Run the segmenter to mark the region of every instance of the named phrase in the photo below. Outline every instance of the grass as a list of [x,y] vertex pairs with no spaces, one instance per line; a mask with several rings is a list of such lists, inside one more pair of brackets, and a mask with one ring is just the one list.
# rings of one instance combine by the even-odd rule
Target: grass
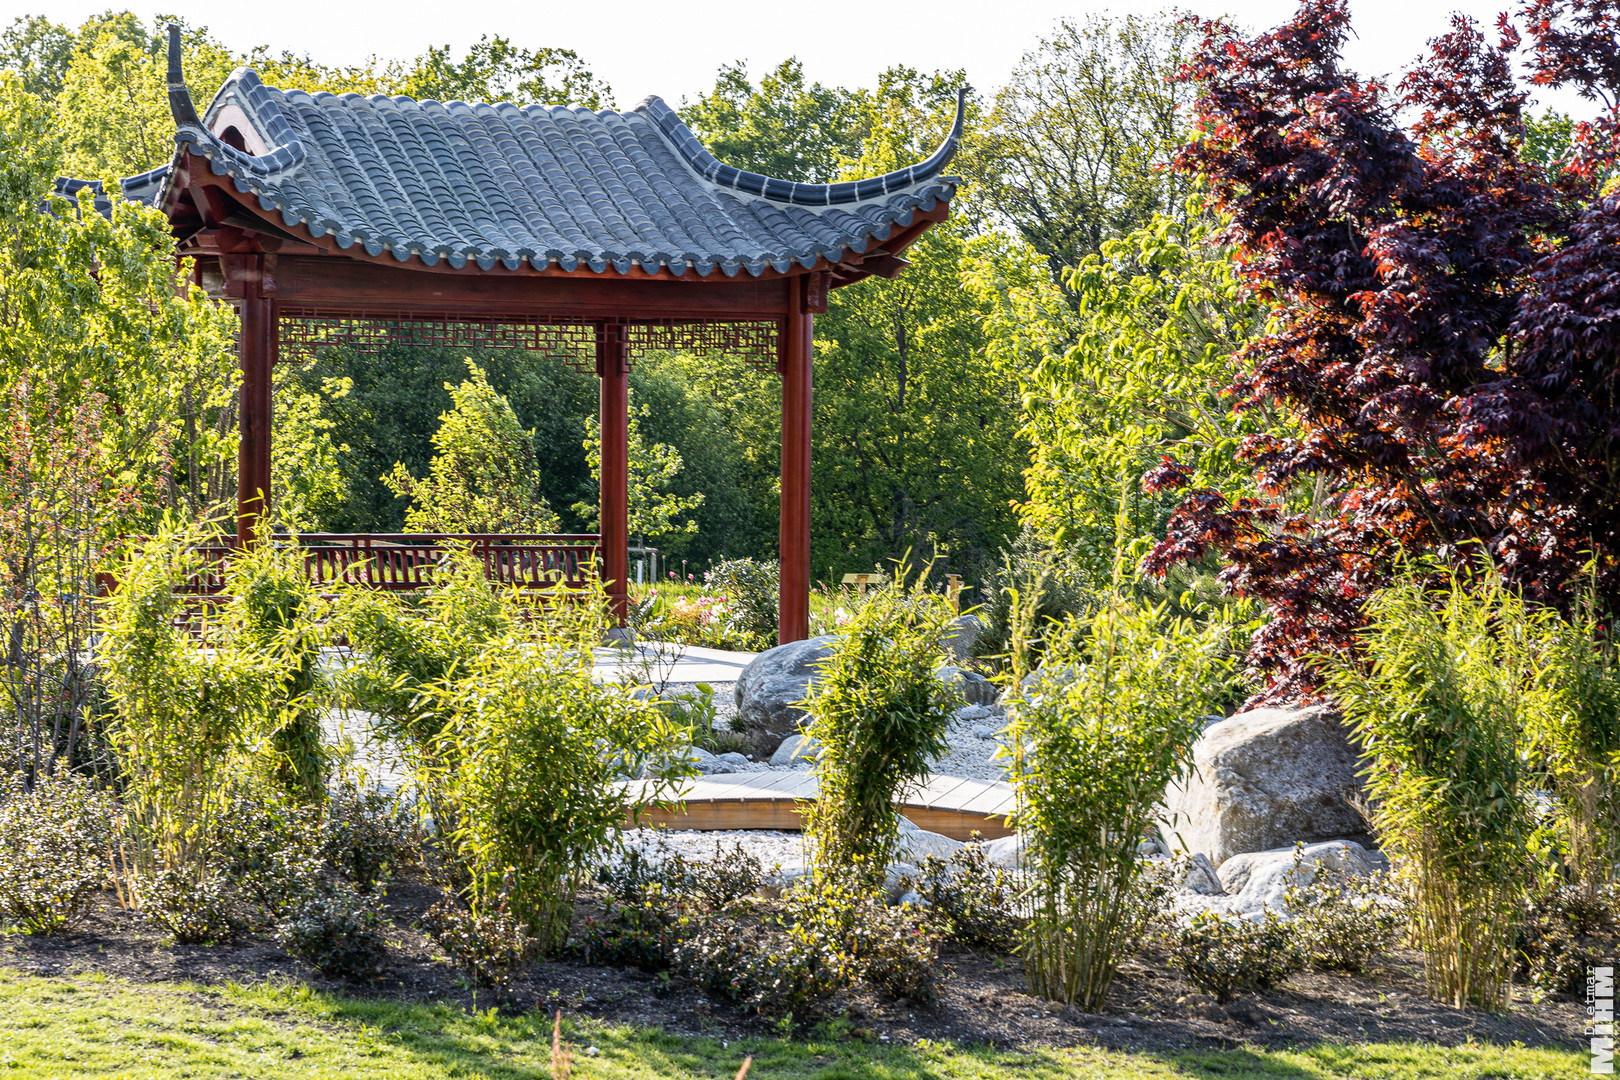
[[[45,978],[0,971],[0,1077],[251,1077],[263,1079],[340,1077],[437,1078],[548,1078],[551,1025],[547,1016],[501,1017],[444,1006],[411,1005],[317,993],[299,984],[205,986],[181,984],[137,985],[97,975]],[[1587,1060],[1580,1052],[1482,1046],[1442,1047],[1410,1044],[1326,1045],[1281,1051],[1249,1049],[1158,1054],[1078,1050],[1006,1051],[945,1045],[888,1046],[816,1036],[797,1041],[763,1038],[731,1043],[566,1019],[563,1036],[575,1044],[574,1076],[582,1080],[652,1080],[731,1077],[746,1054],[754,1057],[750,1080],[1144,1080],[1151,1079],[1292,1080],[1456,1077],[1522,1080],[1586,1075]]]

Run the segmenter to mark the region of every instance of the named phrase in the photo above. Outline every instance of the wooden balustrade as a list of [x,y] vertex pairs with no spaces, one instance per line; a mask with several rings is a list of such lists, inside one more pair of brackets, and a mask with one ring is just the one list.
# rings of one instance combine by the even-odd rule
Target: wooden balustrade
[[[494,583],[524,590],[559,591],[586,587],[593,573],[599,547],[599,536],[587,534],[380,534],[314,533],[294,537],[278,533],[273,542],[300,544],[311,583],[318,588],[331,588],[343,582],[388,591],[412,591],[428,587],[451,548],[462,545],[483,562],[487,579]],[[200,548],[206,566],[184,590],[193,595],[218,595],[224,588],[223,566],[238,550],[230,544]]]

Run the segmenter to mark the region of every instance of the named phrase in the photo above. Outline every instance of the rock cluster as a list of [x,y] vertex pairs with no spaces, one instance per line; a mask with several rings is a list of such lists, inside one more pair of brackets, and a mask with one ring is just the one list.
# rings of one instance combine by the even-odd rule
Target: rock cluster
[[1360,808],[1360,760],[1339,717],[1326,707],[1254,709],[1208,725],[1194,746],[1194,768],[1185,781],[1169,789],[1159,831],[1164,849],[1188,856],[1187,869],[1173,904],[1183,916],[1205,909],[1233,917],[1256,917],[1265,909],[1286,914],[1285,892],[1293,884],[1304,884],[1319,863],[1351,876],[1367,876],[1388,869],[1384,856],[1366,847],[1368,827]]
[[1261,709],[1238,714],[1207,727],[1195,744],[1194,768],[1186,780],[1167,791],[1166,815],[1158,828],[1169,849],[1205,853],[1217,868],[1232,856],[1333,839],[1365,840],[1368,827],[1358,807],[1360,761],[1337,714],[1323,707]]

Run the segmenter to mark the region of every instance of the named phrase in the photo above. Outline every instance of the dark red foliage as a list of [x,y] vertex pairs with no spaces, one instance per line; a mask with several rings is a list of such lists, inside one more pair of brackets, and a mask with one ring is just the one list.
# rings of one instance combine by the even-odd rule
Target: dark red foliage
[[[1304,430],[1298,438],[1253,438],[1243,447],[1270,502],[1230,502],[1215,491],[1190,491],[1144,566],[1161,575],[1175,562],[1217,554],[1228,590],[1263,601],[1273,615],[1249,656],[1266,685],[1257,698],[1271,701],[1313,693],[1311,657],[1350,650],[1366,596],[1388,581],[1397,559],[1423,552],[1458,562],[1489,557],[1538,601],[1562,603],[1594,551],[1603,598],[1620,600],[1620,386],[1620,203],[1592,191],[1601,147],[1589,138],[1581,168],[1555,178],[1520,156],[1525,95],[1513,82],[1508,50],[1520,42],[1507,19],[1498,45],[1460,16],[1393,91],[1338,67],[1349,20],[1344,0],[1305,0],[1291,23],[1247,41],[1219,22],[1202,23],[1203,45],[1182,76],[1199,82],[1202,138],[1183,149],[1178,166],[1204,176],[1231,220],[1229,237],[1250,287],[1278,303],[1272,331],[1246,347],[1232,393],[1236,408],[1279,404]],[[1620,0],[1534,0],[1522,12],[1543,84],[1574,82],[1601,97],[1620,83],[1615,34]],[[1168,460],[1148,478],[1159,487],[1185,487],[1185,472]]]

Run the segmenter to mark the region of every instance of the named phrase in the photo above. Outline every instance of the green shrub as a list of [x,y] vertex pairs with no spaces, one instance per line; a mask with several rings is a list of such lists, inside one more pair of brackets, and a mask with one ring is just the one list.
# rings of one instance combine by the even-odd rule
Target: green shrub
[[231,882],[235,913],[240,920],[253,927],[272,927],[322,884],[326,868],[321,854],[320,809],[303,803],[280,802],[266,792],[238,792],[221,822],[207,858],[207,866]]
[[277,928],[277,937],[289,953],[309,963],[325,975],[355,979],[368,978],[381,970],[386,950],[386,917],[376,896],[364,895],[345,882],[304,895]]
[[[484,913],[489,898],[500,892],[540,952],[548,952],[565,942],[574,893],[617,840],[620,826],[640,801],[669,798],[691,767],[682,754],[684,735],[653,702],[636,697],[622,687],[593,680],[593,660],[604,619],[602,606],[582,602],[548,608],[518,632],[465,661],[452,679],[423,691],[446,721],[432,744],[427,777],[447,814],[440,822],[450,853],[469,877],[465,898],[472,912]],[[617,784],[621,769],[652,774],[635,792]]]
[[1607,621],[1599,616],[1589,597],[1566,620],[1549,611],[1529,614],[1531,691],[1520,714],[1544,785],[1557,796],[1568,873],[1592,901],[1620,867],[1620,796],[1620,658]]
[[1316,864],[1308,876],[1300,873],[1301,860],[1296,852],[1296,878],[1304,877],[1305,881],[1287,887],[1284,898],[1305,960],[1313,969],[1363,972],[1371,959],[1391,947],[1406,921],[1404,907],[1392,899],[1397,887],[1385,874],[1357,875],[1322,862]]
[[774,919],[748,924],[716,915],[695,919],[670,950],[671,971],[767,1017],[784,1017],[803,1022],[817,1018],[848,981],[842,961],[824,942],[806,934],[787,934]]
[[924,578],[909,587],[899,583],[878,593],[851,619],[805,704],[811,719],[806,733],[822,747],[817,764],[818,796],[803,819],[812,865],[828,876],[859,874],[870,887],[881,881],[897,847],[899,814],[894,802],[905,786],[928,772],[932,761],[948,749],[945,737],[957,701],[934,674],[945,662],[941,642],[956,613],[941,595],[927,593]]
[[1584,993],[1588,972],[1611,956],[1612,942],[1592,940],[1594,933],[1617,925],[1616,888],[1611,882],[1591,896],[1583,884],[1553,887],[1529,905],[1518,927],[1514,954],[1516,979],[1529,987],[1537,1000],[1552,995],[1566,995],[1578,998]]
[[536,953],[535,943],[526,934],[522,921],[513,916],[504,893],[483,897],[483,911],[476,912],[447,897],[426,911],[423,920],[424,929],[461,971],[478,986],[509,992],[512,981]]
[[756,648],[769,648],[777,644],[780,577],[779,563],[775,560],[754,560],[747,557],[719,562],[703,575],[706,589],[723,597],[727,610],[725,616],[727,625],[733,635]]
[[130,891],[142,915],[155,926],[171,935],[175,942],[182,945],[217,945],[231,941],[242,928],[231,887],[223,875],[205,862],[163,866],[130,878]]
[[452,549],[423,598],[411,598],[358,586],[339,588],[334,605],[332,631],[349,641],[354,661],[337,681],[337,688],[348,702],[371,713],[375,719],[374,734],[400,750],[420,785],[427,812],[443,829],[451,825],[451,811],[439,791],[447,772],[436,759],[436,740],[446,721],[443,696],[426,692],[464,673],[468,665],[494,641],[504,640],[519,628],[522,610],[511,593],[490,589],[482,562],[465,549]]
[[113,800],[85,777],[69,774],[40,776],[30,791],[20,773],[6,778],[0,798],[0,917],[31,934],[50,934],[68,927],[86,912],[95,895],[108,881],[107,856],[115,809]]
[[275,926],[311,899],[347,889],[367,896],[379,891],[400,865],[417,857],[415,816],[397,800],[376,792],[364,793],[350,783],[338,784],[326,806],[280,801],[262,794],[238,794],[224,818],[208,861],[233,883],[239,916],[252,925]]
[[629,849],[617,864],[603,865],[596,878],[606,892],[603,917],[585,919],[577,947],[588,962],[635,967],[655,973],[670,968],[674,946],[695,930],[705,916],[727,910],[758,889],[763,880],[761,862],[737,844],[727,853],[717,842],[712,859],[691,859],[672,849],[660,838],[656,854],[650,857],[637,848]]
[[212,878],[205,862],[231,795],[259,768],[254,756],[277,728],[282,715],[279,671],[273,660],[250,650],[238,650],[220,637],[218,624],[203,623],[203,640],[218,647],[206,651],[176,625],[184,614],[185,597],[178,590],[203,570],[195,545],[213,536],[201,528],[186,530],[165,529],[139,547],[121,568],[121,581],[105,605],[101,660],[113,709],[108,731],[123,775],[122,799],[133,848],[129,854],[132,871],[151,879],[140,892],[149,895],[190,880],[206,897]]
[[1270,989],[1304,968],[1305,958],[1291,923],[1268,909],[1257,919],[1223,918],[1208,911],[1198,913],[1188,924],[1173,931],[1169,940],[1169,959],[1195,987],[1225,1003],[1244,991]]
[[1136,852],[1136,839],[1150,829],[1168,784],[1190,767],[1192,745],[1229,676],[1219,626],[1200,630],[1187,618],[1172,616],[1165,605],[1149,606],[1117,596],[1089,616],[1072,618],[1049,628],[1044,666],[1029,679],[1023,677],[1035,611],[1031,598],[1015,598],[1021,615],[1014,643],[1015,693],[1009,706],[1010,778],[1016,790],[1016,822],[1025,841],[1026,919],[1022,956],[1032,990],[1042,996],[1094,1010],[1101,1007],[1121,957],[1147,928],[1149,907],[1132,902],[1145,869]]
[[946,974],[939,962],[938,945],[941,934],[937,922],[910,905],[890,906],[883,893],[870,890],[863,883],[845,876],[831,877],[815,874],[787,894],[784,914],[788,937],[807,953],[820,950],[847,983],[864,982],[895,997],[904,998],[925,1006],[936,1006]]
[[1363,662],[1343,662],[1332,669],[1328,679],[1368,758],[1367,789],[1376,828],[1410,899],[1413,937],[1424,952],[1428,990],[1442,1000],[1499,1009],[1505,1004],[1516,923],[1525,906],[1533,869],[1528,854],[1534,843],[1534,825],[1522,785],[1524,770],[1519,724],[1525,691],[1527,616],[1522,603],[1493,574],[1469,586],[1457,579],[1434,591],[1409,574],[1368,601]]
[[[1073,547],[1050,549],[1033,529],[1026,527],[1015,539],[1011,548],[1002,550],[1000,565],[987,567],[983,577],[989,583],[980,589],[986,601],[980,609],[983,629],[974,642],[973,653],[990,663],[1005,659],[1010,653],[1018,613],[1014,607],[1014,596],[1034,611],[1033,627],[1040,628],[1095,608],[1101,583],[1092,580],[1091,575],[1081,567],[1084,561]],[[1038,660],[1044,649],[1042,641],[1026,641],[1033,659]]]
[[420,860],[420,817],[413,807],[397,797],[377,790],[366,791],[349,781],[333,787],[321,820],[321,852],[325,862],[363,894],[370,894],[406,866]]
[[999,952],[1011,952],[1018,946],[1025,929],[1016,877],[1012,872],[990,864],[981,844],[970,843],[946,860],[929,855],[918,868],[921,874],[916,890],[932,911],[947,923],[944,933],[949,939],[965,946],[986,948]]
[[271,706],[280,713],[271,738],[271,774],[280,788],[294,798],[314,802],[323,801],[333,761],[333,750],[325,744],[321,722],[325,688],[319,665],[319,650],[326,640],[321,602],[308,580],[303,551],[296,544],[289,546],[266,543],[233,554],[225,572],[225,592],[231,599],[223,629],[232,648],[256,652],[271,664],[276,674]]

